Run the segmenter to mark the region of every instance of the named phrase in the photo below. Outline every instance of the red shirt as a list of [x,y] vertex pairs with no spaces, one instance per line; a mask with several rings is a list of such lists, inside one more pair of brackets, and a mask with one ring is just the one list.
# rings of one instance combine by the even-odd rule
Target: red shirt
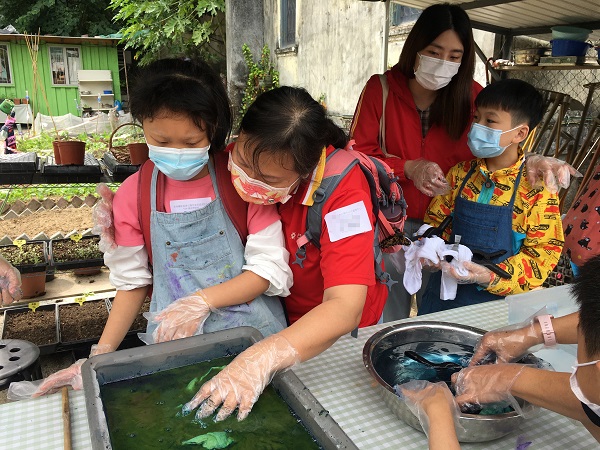
[[[381,83],[378,75],[373,75],[368,81],[358,102],[351,127],[351,136],[356,142],[354,149],[385,160],[399,178],[408,207],[407,214],[410,218],[422,220],[431,199],[417,190],[412,181],[406,179],[404,172],[404,164],[407,160],[424,159],[436,162],[444,173],[459,162],[472,159],[472,155],[467,145],[468,126],[459,140],[451,140],[444,127],[437,124],[432,125],[425,138],[422,137],[421,122],[413,97],[408,88],[408,79],[400,71],[397,65],[386,72],[389,89],[386,105],[386,153],[398,156],[386,158],[379,146],[379,125],[383,104]],[[473,80],[472,93],[472,102],[483,88]]]
[[[373,230],[344,238],[334,242],[330,241],[327,226],[324,219],[325,215],[342,207],[363,201],[372,223],[375,224],[370,197],[368,184],[359,167],[354,167],[342,180],[323,207],[322,231],[320,241],[321,251],[309,242],[306,246],[306,258],[303,263],[303,268],[294,263],[297,248],[296,240],[306,232],[306,216],[309,207],[302,202],[307,190],[307,185],[303,185],[288,202],[280,206],[279,210],[283,224],[286,246],[290,253],[290,265],[295,279],[290,294],[285,300],[286,310],[291,324],[312,309],[322,303],[324,290],[337,285],[355,284],[368,286],[368,293],[359,327],[375,325],[381,316],[388,292],[387,287],[376,280],[374,268],[373,241],[374,237]],[[334,149],[330,147],[327,151],[328,155]]]

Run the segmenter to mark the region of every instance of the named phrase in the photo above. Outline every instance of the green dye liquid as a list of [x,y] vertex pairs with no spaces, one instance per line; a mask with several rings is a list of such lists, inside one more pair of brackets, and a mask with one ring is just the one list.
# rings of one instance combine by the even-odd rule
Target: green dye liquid
[[108,384],[101,386],[101,396],[105,411],[113,450],[150,449],[202,449],[202,446],[182,446],[182,442],[205,433],[225,431],[235,442],[228,447],[236,450],[249,449],[299,449],[320,449],[320,447],[285,403],[271,386],[267,387],[245,420],[239,423],[236,417],[237,411],[224,421],[215,423],[214,416],[199,421],[195,419],[195,412],[183,418],[180,413],[182,405],[189,401],[202,385],[219,371],[213,370],[189,392],[186,387],[190,381],[206,374],[211,368],[228,364],[234,358],[226,357],[132,379]]

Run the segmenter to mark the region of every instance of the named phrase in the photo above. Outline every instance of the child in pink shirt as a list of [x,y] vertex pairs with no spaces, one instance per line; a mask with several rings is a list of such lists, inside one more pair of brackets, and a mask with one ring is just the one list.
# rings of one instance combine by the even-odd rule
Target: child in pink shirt
[[[144,341],[160,342],[238,326],[254,326],[266,336],[277,332],[287,326],[279,296],[288,296],[292,278],[288,262],[289,254],[285,248],[281,223],[276,207],[248,204],[240,201],[247,210],[247,236],[240,236],[235,224],[226,211],[226,204],[219,192],[216,175],[219,170],[228,170],[226,159],[214,156],[225,150],[225,140],[231,129],[231,116],[227,95],[220,79],[206,64],[198,61],[172,59],[154,62],[143,70],[130,96],[130,107],[133,118],[142,124],[149,149],[149,160],[120,186],[113,199],[115,241],[116,247],[105,253],[105,262],[111,271],[110,279],[117,291],[107,323],[97,346],[93,346],[91,355],[115,351],[128,331],[152,286],[149,324]],[[38,390],[37,396],[66,384],[75,385],[80,376],[80,362],[49,377]],[[142,201],[149,196],[149,205]],[[149,214],[149,225],[144,219]],[[142,172],[152,174],[145,178]]]

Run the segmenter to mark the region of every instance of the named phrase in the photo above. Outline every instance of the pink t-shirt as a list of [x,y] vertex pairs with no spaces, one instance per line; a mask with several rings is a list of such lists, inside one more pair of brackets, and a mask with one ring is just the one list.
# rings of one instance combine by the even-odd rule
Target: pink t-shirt
[[[132,246],[145,245],[138,217],[138,197],[137,193],[139,172],[127,178],[120,186],[115,194],[113,202],[113,209],[115,228],[115,240],[118,246]],[[197,180],[189,181],[178,181],[165,177],[164,209],[168,214],[174,211],[183,211],[189,208],[198,209],[216,198],[211,179],[208,175]],[[281,219],[275,205],[266,206],[249,204],[247,218],[248,234],[255,234]]]

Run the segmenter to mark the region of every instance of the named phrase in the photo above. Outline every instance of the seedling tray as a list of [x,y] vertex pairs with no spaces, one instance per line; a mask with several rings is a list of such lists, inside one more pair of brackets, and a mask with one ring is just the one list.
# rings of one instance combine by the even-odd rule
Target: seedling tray
[[0,155],[0,184],[26,184],[31,183],[37,170],[38,162],[37,154],[33,152],[29,153],[7,154]]
[[[70,350],[91,344],[97,343],[108,318],[108,310],[104,300],[94,300],[92,301],[86,301],[81,305],[75,303],[61,304],[57,305],[57,311],[59,334],[59,351]],[[82,308],[80,313],[83,313],[87,307],[91,307],[100,314],[93,317],[89,315],[77,314],[77,319],[67,322],[66,319],[69,313],[76,314],[72,311],[79,313],[78,308]],[[76,335],[85,335],[85,337],[78,339],[74,337]],[[93,326],[98,326],[96,333],[92,329]]]
[[[44,262],[36,264],[16,265],[15,266],[21,274],[44,272],[47,270],[48,264],[48,256],[47,241],[27,241],[25,245],[34,244],[38,244],[42,245],[43,249],[44,257]],[[0,246],[0,256],[4,248],[15,248],[18,246],[10,244],[11,245],[4,245]]]
[[102,159],[106,166],[112,177],[116,181],[124,181],[128,177],[133,174],[137,172],[140,166],[138,165],[124,164],[119,162],[114,156],[111,152],[107,152],[103,155]]
[[[2,339],[20,339],[32,342],[39,347],[41,355],[47,355],[55,352],[59,342],[59,331],[56,305],[44,305],[39,307],[34,311],[25,307],[9,308],[4,311],[4,323]],[[20,322],[12,324],[14,320],[18,320],[15,316],[21,316]],[[45,320],[43,317],[51,315],[52,319]],[[42,317],[39,321],[37,317]]]
[[[99,267],[104,265],[104,259],[102,258],[84,259],[68,261],[55,261],[54,249],[57,242],[69,242],[72,240],[68,238],[64,239],[50,240],[50,251],[49,249],[51,265],[55,267],[55,269],[60,271],[65,270],[69,270],[82,268]],[[81,238],[80,242],[92,239],[98,239],[98,236],[85,236]]]
[[45,181],[50,182],[62,181],[63,182],[78,182],[82,183],[91,182],[99,182],[102,175],[102,171],[98,160],[92,155],[86,152],[84,159],[84,165],[59,165],[55,164],[54,157],[48,155],[45,162],[42,167],[42,174]]

